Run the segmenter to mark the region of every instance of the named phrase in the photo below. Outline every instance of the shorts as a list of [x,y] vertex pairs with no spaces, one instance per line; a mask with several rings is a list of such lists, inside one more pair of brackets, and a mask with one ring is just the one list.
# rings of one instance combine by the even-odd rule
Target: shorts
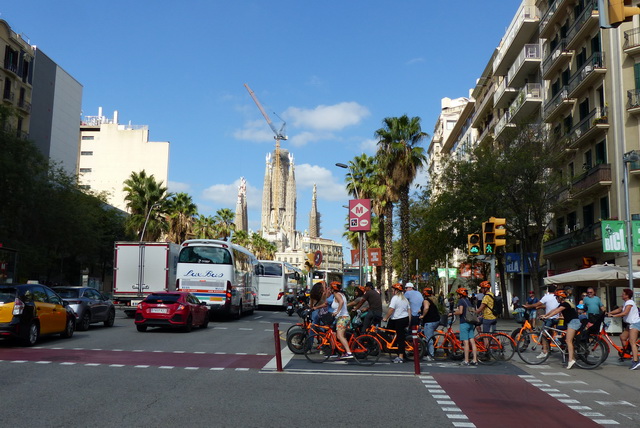
[[577,331],[578,330],[580,329],[582,325],[581,320],[576,318],[576,319],[571,320],[567,326],[567,328],[569,328]]
[[336,323],[336,329],[338,330],[343,329],[341,330],[345,330],[349,327],[350,321],[350,317],[348,316],[341,316],[337,318]]
[[559,319],[557,318],[547,318],[549,319],[545,319],[544,322],[545,327],[555,327],[558,323]]
[[460,322],[460,339],[461,341],[473,339],[475,336],[476,326],[473,325],[469,323],[462,322],[461,324]]
[[629,329],[635,329],[640,331],[640,322],[636,322],[638,323],[634,323],[629,325]]
[[491,333],[495,332],[497,323],[497,319],[483,319],[482,322],[482,332],[485,333]]

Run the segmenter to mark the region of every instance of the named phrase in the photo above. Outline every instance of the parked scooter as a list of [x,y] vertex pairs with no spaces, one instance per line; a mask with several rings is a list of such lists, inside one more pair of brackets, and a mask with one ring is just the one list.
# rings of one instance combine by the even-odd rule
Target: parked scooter
[[296,309],[297,304],[298,304],[297,300],[297,296],[294,293],[293,289],[289,289],[288,292],[285,297],[285,302],[286,312],[288,316],[292,316],[294,313]]

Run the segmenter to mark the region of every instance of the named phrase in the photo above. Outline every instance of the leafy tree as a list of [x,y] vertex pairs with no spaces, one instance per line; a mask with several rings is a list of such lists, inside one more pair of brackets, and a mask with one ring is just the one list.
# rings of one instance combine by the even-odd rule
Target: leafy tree
[[195,217],[197,213],[197,207],[190,195],[181,192],[170,196],[167,200],[167,212],[169,223],[168,239],[173,242],[180,243],[187,239],[193,227]]
[[[128,232],[137,235],[139,240],[145,240],[154,241],[159,239],[163,233],[168,232],[168,224],[164,219],[167,213],[168,204],[167,199],[171,195],[167,193],[167,188],[162,185],[162,182],[158,182],[153,175],[147,176],[145,169],[138,173],[132,172],[130,177],[124,181],[124,186],[123,191],[126,192],[125,201],[131,215],[127,220],[126,227]],[[145,235],[141,236],[144,228]]]
[[234,219],[235,215],[231,209],[225,208],[217,210],[214,220],[216,224],[216,227],[220,237],[221,237],[225,242],[235,229]]
[[218,236],[218,232],[216,222],[212,216],[205,216],[201,214],[194,220],[193,229],[193,237],[199,239],[216,239]]

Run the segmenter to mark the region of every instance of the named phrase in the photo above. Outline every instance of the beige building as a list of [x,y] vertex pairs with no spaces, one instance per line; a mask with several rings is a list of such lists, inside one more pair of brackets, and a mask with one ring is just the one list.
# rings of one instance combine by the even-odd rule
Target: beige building
[[169,142],[155,142],[149,141],[149,130],[147,125],[126,125],[118,123],[118,115],[116,111],[112,120],[104,117],[100,107],[98,116],[91,116],[85,117],[80,126],[80,137],[79,182],[82,187],[97,192],[109,192],[108,203],[126,212],[125,193],[123,192],[124,182],[134,172],[138,173],[144,169],[148,175],[153,175],[157,181],[167,186],[168,178]]

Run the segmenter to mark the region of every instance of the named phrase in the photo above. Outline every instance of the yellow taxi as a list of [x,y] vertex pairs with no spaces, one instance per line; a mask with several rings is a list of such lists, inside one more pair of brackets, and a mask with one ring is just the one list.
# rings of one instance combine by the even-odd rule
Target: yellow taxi
[[68,338],[73,335],[75,328],[75,315],[73,311],[63,299],[49,287],[39,284],[5,284],[0,286],[0,338],[14,338],[20,341],[24,346],[33,346],[38,340],[41,335],[59,334],[64,338]]

